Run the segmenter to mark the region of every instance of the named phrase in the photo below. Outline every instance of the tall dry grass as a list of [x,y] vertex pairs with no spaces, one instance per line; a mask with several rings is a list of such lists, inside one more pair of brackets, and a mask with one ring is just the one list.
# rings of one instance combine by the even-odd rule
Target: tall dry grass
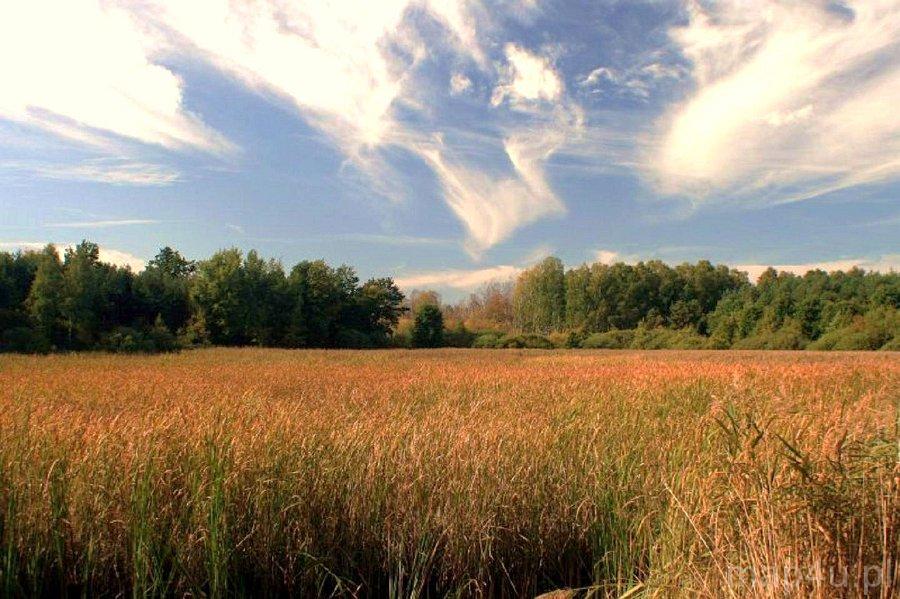
[[0,358],[0,595],[206,595],[525,596],[565,587],[581,595],[647,597],[895,597],[900,591],[900,474],[898,463],[898,411],[900,364],[897,354],[486,352],[464,350],[348,352],[215,349],[153,358],[92,355]]

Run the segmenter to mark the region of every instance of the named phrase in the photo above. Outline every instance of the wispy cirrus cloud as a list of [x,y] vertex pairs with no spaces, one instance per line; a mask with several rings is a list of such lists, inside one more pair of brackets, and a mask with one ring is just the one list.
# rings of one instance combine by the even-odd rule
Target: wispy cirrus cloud
[[[539,10],[537,1],[488,3],[477,0],[392,0],[363,4],[348,0],[325,3],[286,3],[275,0],[241,3],[219,0],[130,2],[126,1],[74,0],[62,7],[39,1],[6,7],[0,15],[0,78],[10,91],[0,94],[0,118],[22,123],[115,156],[123,152],[122,142],[156,145],[174,151],[198,150],[221,156],[235,152],[234,144],[185,107],[183,82],[170,64],[201,60],[272,102],[293,106],[302,117],[338,147],[377,193],[396,198],[409,193],[395,169],[391,147],[413,153],[434,171],[447,204],[466,226],[468,252],[476,258],[529,222],[564,212],[564,204],[552,189],[544,171],[547,160],[581,124],[577,106],[566,97],[564,81],[548,53],[510,40],[497,47],[494,38],[508,35],[499,24],[507,18],[525,22]],[[430,110],[454,95],[478,102],[472,77],[477,76],[490,95],[481,108],[494,153],[491,161],[473,161],[445,136],[448,115]],[[180,180],[179,172],[138,159],[117,164],[32,165],[32,174],[47,178],[83,180],[123,185],[167,185]],[[453,74],[435,90],[423,68],[437,53],[454,61]]]
[[490,282],[498,280],[506,280],[514,278],[522,271],[521,267],[510,265],[501,265],[486,268],[466,270],[446,270],[425,272],[398,277],[393,280],[400,288],[407,289],[429,287],[448,288],[460,290],[473,289]]
[[10,161],[0,162],[0,170],[12,171],[47,179],[74,181],[88,181],[127,186],[166,186],[174,183],[182,177],[178,171],[162,165],[131,160],[102,158],[84,161],[76,164],[29,161]]
[[[466,246],[473,258],[508,237],[515,229],[537,219],[564,211],[562,202],[550,188],[543,171],[543,162],[560,144],[565,135],[559,124],[571,125],[570,109],[562,120],[553,116],[540,135],[503,124],[500,118],[507,110],[523,111],[547,120],[563,101],[564,85],[549,59],[510,42],[504,46],[503,61],[492,65],[481,42],[482,30],[492,23],[481,3],[449,0],[398,0],[360,5],[355,2],[318,3],[291,5],[266,1],[240,7],[224,0],[206,0],[189,3],[161,3],[154,13],[173,37],[178,53],[198,53],[212,64],[259,92],[289,101],[344,152],[349,162],[369,177],[371,186],[387,196],[402,196],[406,192],[382,147],[401,147],[421,158],[437,176],[446,202],[467,228],[468,239]],[[416,111],[423,103],[424,86],[417,67],[441,44],[440,39],[424,39],[418,28],[423,13],[443,26],[448,35],[443,52],[456,54],[496,83],[491,100],[497,122],[495,145],[499,146],[498,159],[491,163],[470,161],[443,136],[444,127],[422,110],[416,125],[396,116],[398,105]],[[458,70],[439,90],[462,94],[473,85],[470,78]]]
[[672,40],[691,64],[696,90],[683,102],[673,105],[659,125],[660,142],[652,144],[644,156],[644,170],[663,193],[687,194],[699,200],[732,198],[755,203],[804,199],[846,187],[894,179],[900,175],[900,124],[895,108],[900,92],[900,5],[894,0],[860,0],[834,4],[812,0],[791,3],[763,0],[752,9],[738,0],[709,4],[692,0],[688,5],[690,24],[672,30]]
[[152,49],[140,25],[125,7],[95,0],[73,0],[62,3],[45,0],[6,3],[0,11],[0,80],[4,86],[0,98],[0,117],[38,128],[98,148],[106,148],[119,137],[175,149],[194,149],[215,153],[230,152],[233,145],[183,106],[183,83],[172,71],[153,61]]

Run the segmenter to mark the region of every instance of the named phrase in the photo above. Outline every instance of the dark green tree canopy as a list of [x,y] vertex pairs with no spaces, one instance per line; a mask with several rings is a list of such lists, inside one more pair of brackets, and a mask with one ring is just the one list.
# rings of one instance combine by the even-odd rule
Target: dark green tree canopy
[[443,316],[439,307],[430,303],[422,304],[416,313],[412,333],[412,343],[414,347],[427,348],[440,347],[443,343]]

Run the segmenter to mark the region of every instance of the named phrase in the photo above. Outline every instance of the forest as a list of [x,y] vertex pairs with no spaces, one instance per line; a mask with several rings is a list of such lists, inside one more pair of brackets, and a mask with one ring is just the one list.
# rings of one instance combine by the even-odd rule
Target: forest
[[77,350],[125,352],[169,351],[202,345],[334,348],[419,347],[667,349],[796,349],[853,350],[900,349],[900,274],[855,270],[830,272],[815,270],[801,276],[769,268],[753,283],[744,272],[706,261],[670,266],[656,260],[629,264],[587,264],[568,269],[552,256],[523,271],[515,281],[489,283],[463,301],[446,305],[435,291],[414,290],[406,297],[391,278],[373,278],[362,283],[352,266],[331,267],[323,260],[304,260],[287,270],[281,262],[234,248],[222,250],[205,260],[191,261],[172,248],[165,247],[139,272],[100,261],[99,245],[85,240],[61,253],[51,244],[39,252],[0,252],[0,350],[31,353]]

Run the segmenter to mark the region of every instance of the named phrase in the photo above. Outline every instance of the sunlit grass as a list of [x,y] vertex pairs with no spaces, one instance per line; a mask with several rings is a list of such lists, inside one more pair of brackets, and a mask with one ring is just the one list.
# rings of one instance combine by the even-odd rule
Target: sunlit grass
[[593,596],[775,597],[892,596],[900,590],[900,490],[897,436],[900,361],[896,354],[436,351],[341,352],[215,349],[165,356],[86,355],[0,358],[0,594],[71,594],[230,595],[251,594],[414,596],[527,595],[568,587]]

